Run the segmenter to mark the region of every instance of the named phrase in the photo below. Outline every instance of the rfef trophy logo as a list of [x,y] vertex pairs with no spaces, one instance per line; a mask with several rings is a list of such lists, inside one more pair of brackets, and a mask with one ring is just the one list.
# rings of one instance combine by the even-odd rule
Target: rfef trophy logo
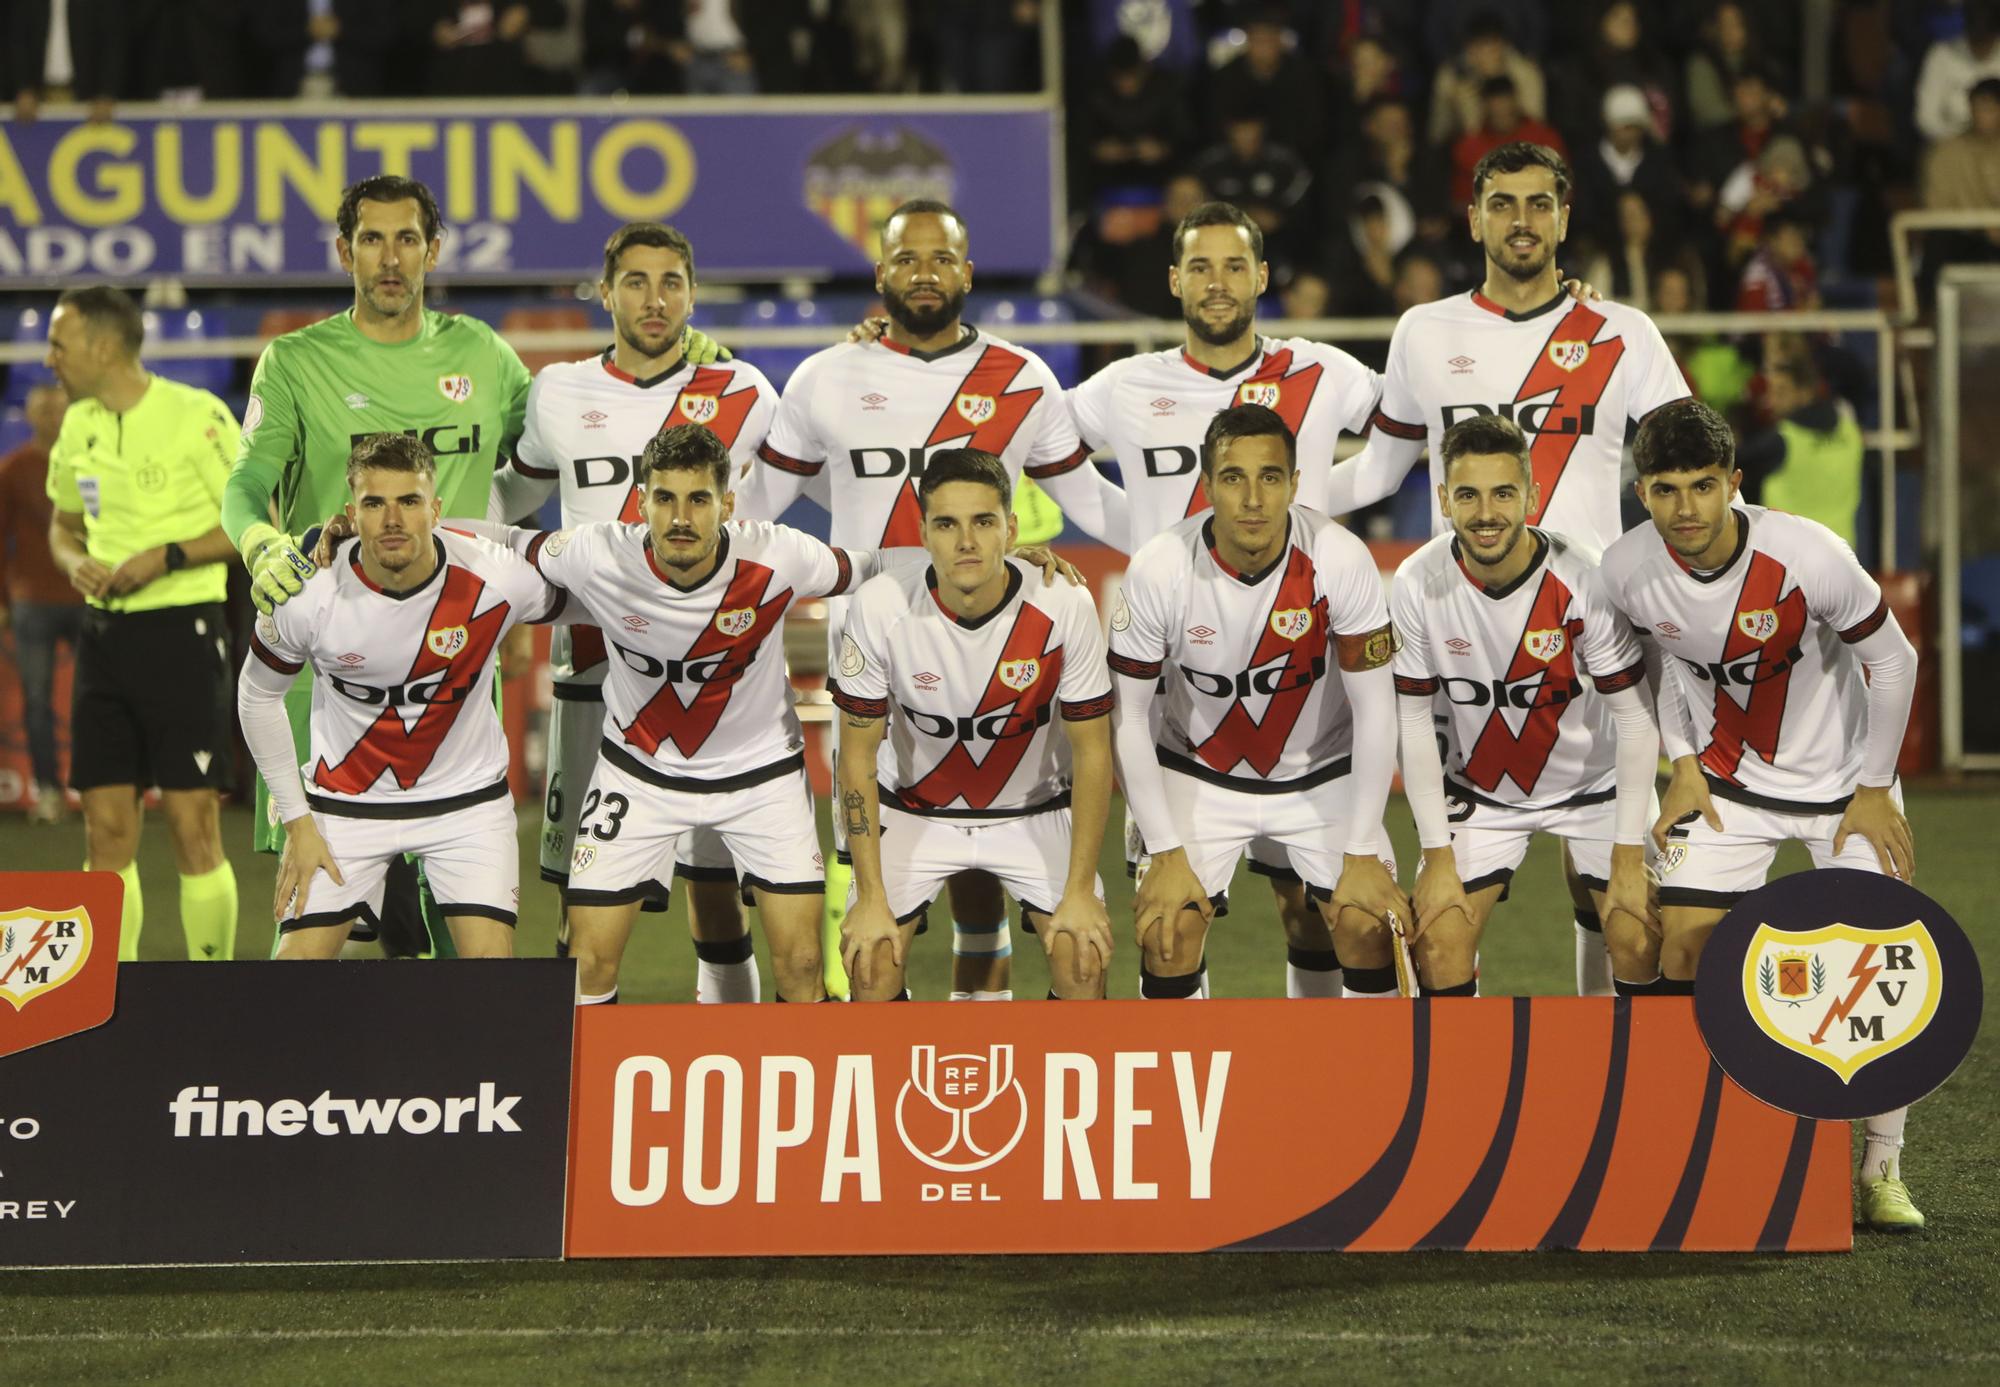
[[57,873],[0,873],[0,1057],[98,1025],[109,1019],[114,1004],[123,884],[114,873],[61,872]]
[[1976,957],[1963,932],[1935,901],[1894,878],[1850,869],[1825,869],[1784,878],[1744,897],[1717,928],[1704,952],[1696,981],[1696,1014],[1706,1043],[1726,1073],[1754,1096],[1787,1111],[1822,1119],[1858,1118],[1886,1112],[1915,1101],[1941,1084],[1969,1052],[1982,1006],[1982,981]]
[[[895,1112],[897,1131],[906,1148],[927,1166],[946,1173],[980,1172],[1005,1158],[1019,1142],[1027,1125],[1028,1103],[1016,1074],[1012,1044],[993,1044],[984,1055],[964,1053],[939,1056],[935,1045],[914,1045],[911,1052],[911,1075],[898,1094]],[[929,1104],[930,1111],[911,1101],[914,1094]]]

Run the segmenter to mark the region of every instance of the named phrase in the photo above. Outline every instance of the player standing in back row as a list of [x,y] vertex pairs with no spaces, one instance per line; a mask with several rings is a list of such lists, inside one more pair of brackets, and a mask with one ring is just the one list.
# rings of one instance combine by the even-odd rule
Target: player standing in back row
[[[1700,953],[1730,905],[1764,883],[1781,842],[1803,841],[1815,867],[1840,866],[1912,879],[1915,855],[1895,770],[1915,689],[1917,657],[1874,581],[1843,542],[1817,521],[1740,503],[1732,430],[1713,410],[1691,399],[1659,410],[1641,427],[1635,447],[1640,493],[1654,523],[1629,532],[1606,553],[1601,571],[1608,593],[1634,624],[1655,633],[1665,667],[1659,680],[1659,722],[1674,770],[1655,829],[1662,923],[1660,992],[1690,995]],[[1860,1214],[1869,1226],[1893,1232],[1924,1224],[1899,1175],[1907,1108],[1865,1121]]]
[[[696,366],[682,350],[696,295],[693,247],[679,231],[658,223],[632,223],[615,230],[605,245],[599,300],[614,320],[614,345],[596,356],[543,368],[530,387],[523,431],[511,462],[495,473],[489,519],[511,522],[533,514],[559,486],[564,529],[597,522],[637,523],[641,515],[635,469],[648,441],[668,427],[692,423],[709,429],[727,446],[737,475],[745,473],[767,435],[778,395],[758,369],[738,359]],[[557,630],[550,657],[555,702],[551,719],[539,869],[544,880],[566,884],[582,806],[602,741],[607,650],[604,631],[586,623]],[[711,831],[697,829],[675,865],[675,874],[688,882],[689,916],[698,962],[697,997],[705,1001],[757,1001],[761,985],[748,931],[738,906],[735,872]],[[559,933],[558,952],[569,948],[566,913]]]
[[[1015,483],[1024,474],[1037,480],[1074,523],[1104,542],[1118,544],[1125,531],[1122,493],[1101,479],[1070,422],[1058,381],[1038,356],[961,321],[973,274],[966,227],[957,212],[942,202],[923,200],[903,204],[884,222],[876,280],[891,322],[880,341],[841,344],[811,356],[793,374],[740,505],[745,518],[777,519],[815,477],[829,482],[832,543],[847,548],[885,550],[884,566],[922,561],[922,519],[916,491],[928,456],[943,448],[971,447],[997,456]],[[998,999],[1008,995],[1005,902],[991,876],[954,880],[954,996]],[[849,875],[845,865],[829,869],[827,933],[831,944]],[[829,683],[837,687],[837,643],[847,604],[829,603]],[[842,986],[829,948],[829,982]]]
[[[1486,268],[1482,288],[1409,309],[1392,336],[1374,427],[1362,452],[1334,467],[1328,485],[1328,512],[1342,515],[1393,494],[1428,445],[1432,488],[1443,485],[1443,434],[1459,419],[1492,413],[1511,419],[1530,438],[1533,481],[1541,502],[1526,522],[1560,534],[1595,556],[1620,534],[1620,480],[1624,449],[1633,427],[1653,410],[1690,392],[1652,320],[1632,307],[1600,300],[1576,300],[1564,291],[1556,256],[1569,225],[1570,170],[1559,154],[1543,146],[1518,141],[1491,151],[1474,168],[1474,201],[1467,209],[1469,233],[1482,247]],[[1613,985],[1601,925],[1585,886],[1565,852],[1565,869],[1574,908],[1578,991],[1609,996]],[[1448,521],[1433,513],[1433,534],[1448,532]]]

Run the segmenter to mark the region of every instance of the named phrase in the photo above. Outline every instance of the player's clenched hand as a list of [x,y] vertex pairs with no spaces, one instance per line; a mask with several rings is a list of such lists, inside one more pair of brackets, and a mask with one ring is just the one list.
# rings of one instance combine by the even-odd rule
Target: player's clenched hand
[[312,561],[300,548],[297,541],[268,524],[258,523],[245,528],[240,539],[240,551],[251,575],[253,601],[260,613],[267,614],[303,589],[304,583],[316,570]]
[[1047,545],[1029,545],[1019,547],[1012,551],[1014,556],[1040,569],[1046,586],[1053,586],[1059,577],[1076,586],[1088,586],[1080,570],[1066,560],[1058,556]]
[[1668,830],[1684,820],[1699,816],[1718,832],[1722,830],[1723,823],[1714,805],[1705,779],[1701,774],[1697,759],[1691,756],[1675,761],[1672,779],[1661,799],[1662,811],[1652,830],[1652,839],[1657,851],[1666,852]]
[[1200,913],[1204,921],[1212,920],[1213,905],[1181,848],[1154,855],[1134,897],[1135,933],[1140,949],[1145,951],[1149,934],[1157,934],[1157,950],[1162,963],[1174,960],[1180,944],[1180,918],[1183,911],[1191,909]]
[[889,325],[887,317],[867,317],[848,331],[847,340],[850,344],[865,345],[876,341],[885,335]]
[[312,815],[308,813],[285,824],[286,839],[277,875],[273,917],[280,920],[305,916],[312,880],[323,869],[335,884],[344,885],[344,878]]
[[1407,930],[1407,939],[1414,943],[1438,918],[1454,910],[1462,912],[1468,924],[1472,916],[1471,906],[1455,864],[1455,858],[1450,847],[1424,853],[1412,900],[1415,915],[1398,917],[1415,921]]
[[843,963],[850,980],[860,988],[873,991],[881,981],[876,975],[881,965],[881,944],[886,941],[889,946],[889,958],[899,971],[905,963],[903,935],[885,901],[878,899],[858,899],[843,918],[841,926],[841,947]]
[[1605,916],[1622,912],[1638,920],[1648,933],[1656,937],[1662,935],[1662,926],[1657,913],[1655,888],[1647,872],[1643,848],[1637,845],[1614,844],[1611,854],[1611,866],[1605,896]]
[[1333,917],[1338,918],[1339,910],[1352,908],[1364,912],[1377,921],[1385,923],[1392,912],[1401,922],[1416,918],[1412,906],[1381,859],[1371,854],[1346,854],[1342,874],[1332,896]]
[[1888,787],[1863,787],[1856,789],[1834,835],[1833,846],[1836,856],[1841,852],[1848,836],[1858,834],[1875,847],[1883,872],[1904,881],[1911,881],[1914,871],[1914,849],[1913,836],[1906,817],[1896,805]]
[[1104,976],[1113,948],[1109,919],[1105,903],[1093,892],[1066,892],[1053,913],[1037,930],[1045,936],[1045,943],[1053,961],[1055,941],[1064,936],[1068,937],[1074,950],[1077,980],[1087,987],[1096,987]]

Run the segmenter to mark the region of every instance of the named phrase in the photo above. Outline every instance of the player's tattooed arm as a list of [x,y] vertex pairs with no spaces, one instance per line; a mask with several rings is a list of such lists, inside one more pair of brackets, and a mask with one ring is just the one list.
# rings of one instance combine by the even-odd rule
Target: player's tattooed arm
[[843,825],[845,833],[851,838],[870,837],[873,833],[864,795],[860,792],[851,790],[844,793],[842,799]]
[[1350,672],[1359,672],[1385,667],[1393,659],[1398,644],[1392,624],[1385,624],[1375,630],[1354,635],[1336,634],[1335,639],[1340,669]]

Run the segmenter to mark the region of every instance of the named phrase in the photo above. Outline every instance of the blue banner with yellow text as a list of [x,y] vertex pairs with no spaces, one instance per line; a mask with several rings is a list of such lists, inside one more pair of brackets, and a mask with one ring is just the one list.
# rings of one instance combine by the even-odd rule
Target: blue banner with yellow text
[[100,125],[60,119],[0,126],[0,283],[52,283],[80,275],[130,280],[169,274],[195,284],[275,277],[297,280],[338,275],[332,222],[343,186],[382,171],[420,178],[433,188],[450,228],[440,269],[461,277],[500,281],[583,277],[594,270],[608,232],[626,220],[670,220],[690,237],[704,278],[864,273],[873,257],[872,230],[887,211],[911,196],[942,198],[961,208],[972,234],[973,259],[989,273],[1040,273],[1053,259],[1052,113],[1044,109],[994,111],[647,113],[625,105],[574,113],[504,115],[418,111],[342,116],[136,116]]

